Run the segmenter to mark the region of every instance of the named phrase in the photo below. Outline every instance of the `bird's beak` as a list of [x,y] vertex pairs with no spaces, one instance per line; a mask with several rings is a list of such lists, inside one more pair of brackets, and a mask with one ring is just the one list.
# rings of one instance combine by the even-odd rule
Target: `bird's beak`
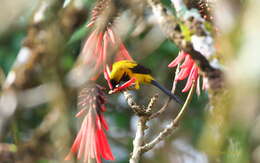
[[122,85],[120,86],[116,85],[116,87],[112,90],[109,91],[109,94],[112,94],[123,90],[131,86],[135,83],[136,79],[137,78],[133,78],[129,80]]

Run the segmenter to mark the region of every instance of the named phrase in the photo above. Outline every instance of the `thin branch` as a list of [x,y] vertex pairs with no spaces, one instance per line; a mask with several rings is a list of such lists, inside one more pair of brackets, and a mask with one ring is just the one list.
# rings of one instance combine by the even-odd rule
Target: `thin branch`
[[192,96],[194,92],[194,82],[191,88],[187,98],[181,110],[175,119],[161,132],[160,132],[158,136],[150,142],[146,144],[140,148],[141,152],[142,153],[146,152],[150,150],[157,144],[162,140],[166,138],[172,134],[175,130],[177,127],[184,114],[187,109],[190,102],[191,102]]
[[126,100],[128,104],[137,115],[146,115],[146,108],[143,106],[137,105],[135,101],[134,100],[133,96],[128,92],[130,91],[125,91],[123,92]]
[[135,138],[133,142],[133,152],[129,162],[132,163],[138,163],[140,159],[140,157],[142,153],[142,152],[143,151],[139,150],[142,145],[143,145],[144,137],[144,132],[146,128],[146,124],[147,120],[145,117],[139,117],[138,123],[137,125],[137,129]]
[[177,126],[178,126],[178,125],[180,121],[184,115],[185,111],[187,110],[188,106],[192,99],[192,95],[193,95],[195,89],[194,86],[195,88],[195,83],[193,82],[191,89],[185,102],[181,110],[176,117],[173,122],[174,125]]
[[150,101],[147,107],[146,112],[147,114],[151,114],[152,110],[153,107],[156,102],[156,101],[158,98],[159,97],[157,93],[156,95],[153,96]]
[[147,107],[141,106],[137,105],[133,98],[133,97],[128,91],[124,91],[124,95],[128,104],[132,109],[138,116],[138,121],[136,135],[133,142],[133,152],[130,159],[130,163],[138,163],[140,159],[140,157],[142,153],[140,149],[143,144],[144,140],[144,132],[148,127],[147,128],[146,123],[148,120],[149,115],[150,117],[152,110],[152,106],[153,108],[154,104],[158,98],[158,95],[153,96],[150,101]]
[[[153,119],[157,117],[163,113],[166,109],[170,103],[171,99],[170,96],[166,101],[161,109],[155,113],[150,116],[149,119]],[[171,92],[172,93],[174,94],[175,93],[176,85],[177,87],[177,82],[176,80],[180,69],[180,65],[179,63],[176,69],[174,78],[172,87]]]
[[[141,149],[144,142],[144,132],[146,128],[147,130],[146,122],[149,120],[156,117],[162,113],[167,107],[170,102],[171,99],[169,98],[166,102],[164,106],[159,111],[154,114],[153,114],[152,118],[149,117],[149,114],[151,114],[152,108],[154,105],[154,104],[158,98],[158,95],[154,95],[156,96],[152,97],[146,109],[146,116],[139,116],[139,120],[138,121],[136,134],[135,138],[133,142],[133,151],[132,155],[130,159],[130,163],[138,163],[143,152]],[[135,112],[140,114],[140,110],[144,110],[144,108],[142,108],[136,104],[133,100],[132,96],[128,92],[124,92],[124,94],[127,100],[129,105],[134,111]],[[175,80],[179,71],[179,65],[178,65],[175,76],[173,85],[172,90],[171,92],[174,93],[176,86],[177,83],[176,80]]]
[[180,69],[180,64],[178,64],[176,69],[174,79],[172,88],[171,93],[173,93],[174,94],[176,89],[177,83],[177,79]]

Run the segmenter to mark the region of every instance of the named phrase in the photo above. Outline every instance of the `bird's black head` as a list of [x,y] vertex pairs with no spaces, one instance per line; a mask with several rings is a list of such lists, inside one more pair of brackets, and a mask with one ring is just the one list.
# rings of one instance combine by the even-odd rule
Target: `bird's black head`
[[112,88],[113,90],[116,86],[117,85],[120,83],[116,81],[117,80],[111,79],[110,82],[112,86]]

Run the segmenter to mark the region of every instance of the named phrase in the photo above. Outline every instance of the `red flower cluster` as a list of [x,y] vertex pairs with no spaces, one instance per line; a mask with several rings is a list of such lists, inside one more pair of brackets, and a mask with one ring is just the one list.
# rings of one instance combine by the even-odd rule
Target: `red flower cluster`
[[185,86],[182,92],[187,92],[191,87],[193,82],[195,82],[196,85],[197,83],[197,92],[199,95],[200,91],[199,74],[199,68],[196,64],[194,60],[192,59],[190,55],[182,51],[181,51],[177,57],[167,66],[171,68],[174,67],[175,67],[179,64],[181,64],[180,69],[181,69],[179,73],[177,74],[176,81],[183,80],[187,78],[188,78]]
[[90,35],[86,41],[84,45],[81,53],[82,57],[82,62],[85,64],[89,64],[94,66],[94,71],[98,74],[93,78],[94,80],[99,76],[102,71],[102,68],[106,78],[107,71],[106,69],[108,57],[108,50],[110,47],[114,47],[119,46],[118,48],[118,52],[115,57],[116,61],[125,59],[129,60],[133,60],[132,59],[125,47],[118,36],[113,32],[112,28],[106,28],[108,29],[104,32],[99,32],[98,30],[94,30]]
[[[96,159],[98,163],[102,162],[101,161],[101,157],[108,160],[114,160],[114,157],[109,146],[106,136],[102,128],[108,130],[108,126],[102,114],[105,110],[103,94],[100,87],[97,85],[90,89],[85,89],[80,93],[80,98],[85,98],[82,100],[80,100],[80,104],[83,108],[76,116],[78,117],[83,114],[85,114],[85,116],[80,129],[74,142],[72,146],[71,151],[66,158],[66,160],[70,159],[73,153],[77,153],[77,158],[79,159],[83,157],[85,163],[90,159]],[[111,51],[117,51],[117,52],[114,58],[115,61],[124,60],[132,60],[132,59],[119,37],[115,33],[112,28],[111,23],[103,30],[96,28],[92,32],[86,40],[80,55],[80,62],[88,66],[88,70],[94,72],[94,75],[92,77],[92,81],[95,81],[100,75],[103,71],[105,79],[107,80],[110,88],[112,89],[112,86],[109,80],[108,63],[111,57],[108,50],[114,49]],[[106,7],[108,1],[104,0],[100,0],[92,12],[92,17],[89,24],[86,26],[89,28],[95,26],[95,22],[97,21],[98,17]]]
[[70,160],[73,153],[77,153],[77,158],[79,159],[84,158],[84,162],[86,162],[90,159],[96,159],[97,163],[101,163],[101,157],[108,160],[114,160],[114,157],[111,151],[105,134],[103,130],[104,129],[108,130],[108,126],[104,118],[103,113],[106,109],[105,106],[105,102],[103,88],[98,85],[94,84],[88,84],[91,85],[81,91],[79,97],[79,106],[82,110],[75,116],[78,117],[82,115],[86,114],[82,123],[81,127],[73,144],[70,152],[64,160]]
[[106,28],[108,29],[104,32],[98,32],[98,30],[94,30],[90,35],[86,41],[84,45],[82,50],[83,60],[84,63],[95,63],[97,67],[103,64],[106,64],[106,62],[108,58],[107,53],[109,45],[111,47],[119,46],[119,49],[117,54],[116,55],[116,61],[119,60],[126,59],[130,60],[132,59],[125,47],[118,36],[113,32],[112,28]]

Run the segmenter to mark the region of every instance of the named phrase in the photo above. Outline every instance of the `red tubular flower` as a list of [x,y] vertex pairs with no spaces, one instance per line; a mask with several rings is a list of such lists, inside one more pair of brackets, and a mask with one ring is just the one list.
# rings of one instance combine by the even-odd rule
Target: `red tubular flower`
[[132,58],[128,52],[124,45],[120,39],[114,32],[112,28],[106,28],[108,29],[104,32],[98,32],[98,30],[94,30],[90,35],[86,41],[83,47],[81,54],[81,60],[86,64],[95,64],[95,68],[102,67],[104,68],[107,62],[108,56],[107,57],[108,48],[110,47],[114,47],[118,46],[118,51],[115,57],[115,61],[122,60],[132,60]]
[[107,28],[107,29],[104,33],[102,32],[98,32],[98,30],[94,30],[86,41],[83,47],[81,55],[81,61],[85,64],[89,66],[90,68],[93,67],[96,75],[92,78],[92,80],[96,80],[99,76],[103,69],[104,77],[106,80],[111,90],[112,86],[109,79],[109,72],[107,67],[109,67],[107,64],[108,57],[107,52],[108,54],[108,48],[111,47],[118,46],[118,51],[115,56],[115,61],[124,60],[132,60],[132,58],[129,54],[123,43],[121,41],[119,37],[115,34],[111,28]]
[[[106,68],[109,60],[111,59],[110,55],[109,50],[113,52],[114,50],[117,52],[114,58],[115,58],[116,61],[125,59],[129,60],[133,60],[132,59],[125,47],[119,36],[115,34],[114,30],[112,27],[113,21],[113,17],[110,18],[110,22],[107,22],[107,24],[105,28],[99,29],[102,27],[96,26],[95,22],[102,21],[104,20],[99,20],[99,18],[109,5],[107,5],[111,2],[107,0],[99,0],[94,8],[93,7],[91,18],[87,26],[87,28],[95,28],[86,40],[85,42],[79,58],[80,62],[88,66],[88,70],[93,70],[94,74],[92,80],[96,80],[102,72],[102,70],[107,81],[109,76]],[[111,84],[108,85],[111,86]]]
[[[105,110],[104,101],[103,95],[100,87],[96,86],[90,89],[84,89],[79,96],[85,98],[80,101],[80,106],[84,108],[75,116],[78,117],[85,114],[81,127],[73,144],[71,150],[66,159],[70,159],[73,153],[77,153],[77,158],[79,159],[83,157],[85,162],[91,159],[96,159],[98,163],[102,162],[101,161],[101,157],[108,160],[114,160],[114,157],[111,151],[105,134],[103,129],[108,129],[108,126],[102,114]],[[112,22],[109,22],[106,28],[104,29],[95,28],[86,40],[83,47],[79,58],[79,62],[86,66],[89,72],[93,72],[92,81],[95,81],[100,75],[103,71],[105,79],[106,79],[111,90],[112,88],[109,77],[109,68],[108,61],[111,61],[110,58],[109,50],[114,49],[111,51],[117,50],[115,57],[114,57],[116,61],[125,59],[132,60],[132,59],[121,40],[114,32],[112,26]],[[108,5],[106,4],[110,1],[104,0],[100,0],[92,11],[92,18],[87,26],[88,28],[95,27],[95,23],[100,15]]]
[[99,86],[94,84],[89,84],[92,86],[83,89],[80,93],[79,98],[79,106],[83,109],[75,116],[78,117],[85,113],[85,116],[82,123],[81,127],[73,144],[71,148],[70,152],[64,160],[70,160],[73,154],[77,154],[77,158],[79,159],[83,158],[85,163],[86,162],[91,159],[96,159],[97,163],[101,163],[101,157],[107,160],[114,160],[114,157],[111,151],[105,134],[103,129],[108,130],[108,126],[103,116],[103,112],[106,110],[105,103],[104,94],[102,90],[103,88]]
[[182,92],[187,92],[191,87],[193,82],[195,82],[197,85],[197,94],[200,94],[200,90],[199,75],[199,68],[196,64],[194,60],[192,59],[190,55],[182,51],[178,54],[178,56],[167,66],[171,68],[174,67],[175,67],[179,64],[181,64],[180,68],[180,72],[177,74],[176,81],[183,80],[187,78],[188,78],[185,86]]
[[90,35],[86,41],[83,47],[80,60],[91,68],[95,68],[94,69],[96,75],[91,79],[96,80],[99,76],[102,71],[103,71],[105,79],[107,80],[111,90],[111,88],[112,88],[108,78],[109,77],[107,69],[106,69],[109,57],[108,54],[108,48],[118,46],[118,51],[115,56],[115,61],[124,60],[132,60],[132,58],[129,54],[123,43],[121,41],[119,37],[113,32],[112,28],[106,28],[108,29],[104,32],[98,32],[98,30],[94,30]]

